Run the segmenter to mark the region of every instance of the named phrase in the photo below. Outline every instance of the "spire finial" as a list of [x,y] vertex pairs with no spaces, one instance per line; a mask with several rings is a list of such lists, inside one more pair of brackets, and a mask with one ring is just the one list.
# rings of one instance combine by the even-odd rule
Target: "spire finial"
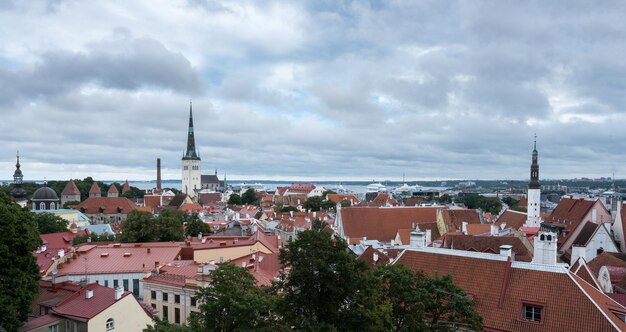
[[535,132],[534,137],[534,149],[536,150],[537,135]]
[[16,166],[19,170],[20,167],[19,156],[19,150],[17,150],[17,159]]

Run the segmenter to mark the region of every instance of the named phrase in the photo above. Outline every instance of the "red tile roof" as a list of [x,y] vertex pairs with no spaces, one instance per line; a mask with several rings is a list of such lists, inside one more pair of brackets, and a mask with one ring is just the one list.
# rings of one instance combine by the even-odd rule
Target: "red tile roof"
[[371,246],[369,246],[357,259],[362,261],[371,266],[375,266],[388,264],[391,260],[386,254],[376,249]]
[[116,188],[115,184],[111,184],[111,185],[108,190],[107,193],[110,194],[115,193],[119,193],[118,189]]
[[271,286],[274,280],[280,275],[281,267],[278,253],[267,254],[258,252],[231,260],[230,263],[231,263],[240,267],[244,267],[244,262],[249,272],[254,276],[259,286]]
[[[123,197],[92,197],[88,198],[77,206],[76,209],[84,213],[91,214],[99,214],[97,213],[112,214],[121,213],[126,214],[130,213],[132,210],[137,209],[137,205],[136,205],[131,201],[127,198]],[[119,208],[121,212],[117,212]]]
[[[109,307],[119,301],[115,299],[115,289],[98,285],[96,282],[87,286],[66,299],[53,308],[53,313],[63,316],[67,316],[79,320],[86,321],[96,316]],[[85,294],[87,290],[93,291],[93,296],[90,298],[86,298]],[[131,292],[125,291],[120,299],[132,294]]]
[[496,224],[499,226],[505,223],[505,228],[511,228],[515,230],[519,230],[525,223],[527,219],[527,215],[528,214],[512,210],[506,210],[500,215],[496,221]]
[[448,232],[460,231],[462,228],[462,223],[465,222],[469,224],[480,224],[481,222],[480,216],[477,210],[471,209],[447,209],[443,211],[443,215],[447,228]]
[[126,180],[123,186],[122,191],[123,194],[129,191],[130,191],[130,186],[128,182],[128,180]]
[[360,203],[360,200],[353,195],[337,194],[327,194],[327,199],[331,201],[336,204],[341,202],[345,200],[350,201],[355,205]]
[[59,323],[64,318],[50,314],[45,315],[41,316],[28,320],[20,329],[20,331],[30,331],[49,325],[53,323]]
[[427,207],[399,207],[389,208],[383,207],[379,208],[375,207],[350,207],[341,209],[341,213],[343,228],[343,234],[350,238],[351,242],[360,240],[364,237],[383,242],[389,242],[394,239],[398,230],[414,228],[415,224],[431,223],[436,222],[437,216],[437,208]]
[[169,242],[158,242],[154,243],[122,244],[94,245],[86,245],[80,246],[77,250],[78,255],[72,260],[65,263],[59,270],[59,275],[80,275],[85,273],[85,261],[88,274],[123,273],[128,273],[149,272],[154,269],[155,263],[164,264],[175,261],[181,254],[181,249],[180,244]]
[[443,247],[451,249],[471,251],[499,254],[501,245],[511,245],[515,261],[531,262],[533,257],[533,248],[531,244],[523,235],[513,236],[478,236],[459,234],[455,234],[447,233],[444,237],[444,242]]
[[467,227],[467,231],[468,235],[475,235],[489,233],[491,232],[491,224],[468,224]]
[[94,181],[90,189],[89,194],[101,194],[101,190],[98,184]]
[[[451,275],[454,283],[466,291],[476,302],[475,308],[483,318],[485,330],[506,331],[605,331],[626,330],[626,323],[611,311],[626,311],[626,309],[563,267],[554,266],[550,267],[521,262],[514,262],[509,265],[503,256],[486,254],[460,252],[455,250],[427,248],[416,250],[406,250],[396,262],[405,265],[415,271],[422,271],[428,275]],[[522,320],[522,308],[524,303],[539,305],[543,307],[541,324]]]
[[73,180],[71,179],[67,184],[63,190],[62,193],[62,195],[81,195],[80,191]]
[[598,277],[600,269],[603,266],[614,266],[619,267],[626,268],[626,253],[617,253],[603,252],[592,260],[587,263],[587,265],[592,272]]

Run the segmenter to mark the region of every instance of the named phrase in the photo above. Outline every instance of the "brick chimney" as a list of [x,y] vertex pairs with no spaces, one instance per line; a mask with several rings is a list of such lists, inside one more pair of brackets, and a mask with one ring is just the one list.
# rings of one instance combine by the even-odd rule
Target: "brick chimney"
[[161,162],[160,158],[157,158],[157,178],[156,189],[160,191],[161,189]]

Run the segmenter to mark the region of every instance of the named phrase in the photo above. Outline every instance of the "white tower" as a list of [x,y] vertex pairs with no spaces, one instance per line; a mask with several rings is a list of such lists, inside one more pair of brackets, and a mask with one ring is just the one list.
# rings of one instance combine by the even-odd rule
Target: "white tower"
[[557,233],[546,231],[540,231],[534,238],[534,253],[532,263],[537,264],[551,265],[555,265],[557,261]]
[[201,160],[197,153],[195,146],[195,142],[193,126],[192,106],[190,101],[189,124],[187,146],[185,153],[182,158],[182,178],[181,191],[193,198],[196,197],[196,192],[201,189]]
[[530,176],[530,181],[528,185],[528,196],[527,215],[527,219],[524,226],[529,227],[539,227],[541,222],[540,215],[540,199],[541,191],[540,187],[539,178],[538,153],[536,147],[536,135],[535,137],[534,149],[532,153],[532,160]]

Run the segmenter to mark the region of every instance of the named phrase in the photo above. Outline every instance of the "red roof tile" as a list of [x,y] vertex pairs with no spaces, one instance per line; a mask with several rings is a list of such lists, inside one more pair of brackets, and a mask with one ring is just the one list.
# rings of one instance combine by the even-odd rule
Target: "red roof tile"
[[90,189],[89,194],[101,194],[101,190],[98,184],[94,181]]
[[[117,302],[115,298],[115,289],[98,285],[96,282],[87,286],[66,299],[53,308],[53,312],[58,315],[67,316],[85,321],[90,319],[96,316],[109,307]],[[88,290],[93,291],[93,296],[90,298],[86,298],[85,293]],[[123,293],[122,298],[133,294],[127,291]]]
[[122,191],[123,194],[130,191],[130,186],[128,182],[128,180],[126,180],[123,186]]
[[458,231],[462,229],[462,223],[466,222],[469,224],[480,224],[481,222],[480,216],[477,210],[471,209],[447,209],[443,211],[443,215],[447,228],[448,232]]
[[[626,324],[610,310],[626,311],[626,309],[563,267],[555,267],[538,266],[529,263],[514,262],[509,266],[503,256],[473,253],[462,253],[455,250],[426,248],[418,250],[406,250],[396,262],[405,265],[415,271],[422,271],[428,275],[451,275],[454,283],[466,291],[476,302],[475,308],[483,318],[485,330],[508,331],[605,331],[626,330]],[[522,320],[522,310],[524,302],[544,307],[541,324]]]
[[499,254],[501,245],[511,245],[515,261],[531,262],[533,257],[533,248],[531,244],[523,235],[515,236],[478,236],[459,234],[453,234],[447,233],[444,237],[444,242],[443,247],[451,249],[471,251]]
[[110,194],[115,193],[119,193],[118,189],[116,188],[115,184],[111,184],[111,185],[108,190],[107,193]]
[[384,242],[389,242],[394,239],[398,230],[414,228],[415,224],[431,223],[436,222],[437,216],[437,208],[427,207],[396,207],[392,208],[360,207],[341,208],[341,213],[343,228],[343,234],[353,240],[359,240],[364,237]]
[[327,194],[327,199],[331,201],[336,204],[341,202],[345,200],[352,202],[355,205],[360,203],[360,200],[353,195],[337,194]]
[[130,213],[132,210],[137,209],[137,205],[136,205],[131,201],[127,198],[123,197],[90,197],[78,205],[76,209],[84,213],[91,214],[99,214],[97,213],[112,214],[120,213],[126,214]]
[[62,195],[81,195],[80,191],[73,180],[71,179],[67,184],[63,190],[62,193]]
[[496,224],[499,226],[505,223],[505,228],[511,228],[515,230],[519,230],[525,223],[527,219],[527,215],[528,214],[512,210],[506,210],[500,215],[496,221]]

